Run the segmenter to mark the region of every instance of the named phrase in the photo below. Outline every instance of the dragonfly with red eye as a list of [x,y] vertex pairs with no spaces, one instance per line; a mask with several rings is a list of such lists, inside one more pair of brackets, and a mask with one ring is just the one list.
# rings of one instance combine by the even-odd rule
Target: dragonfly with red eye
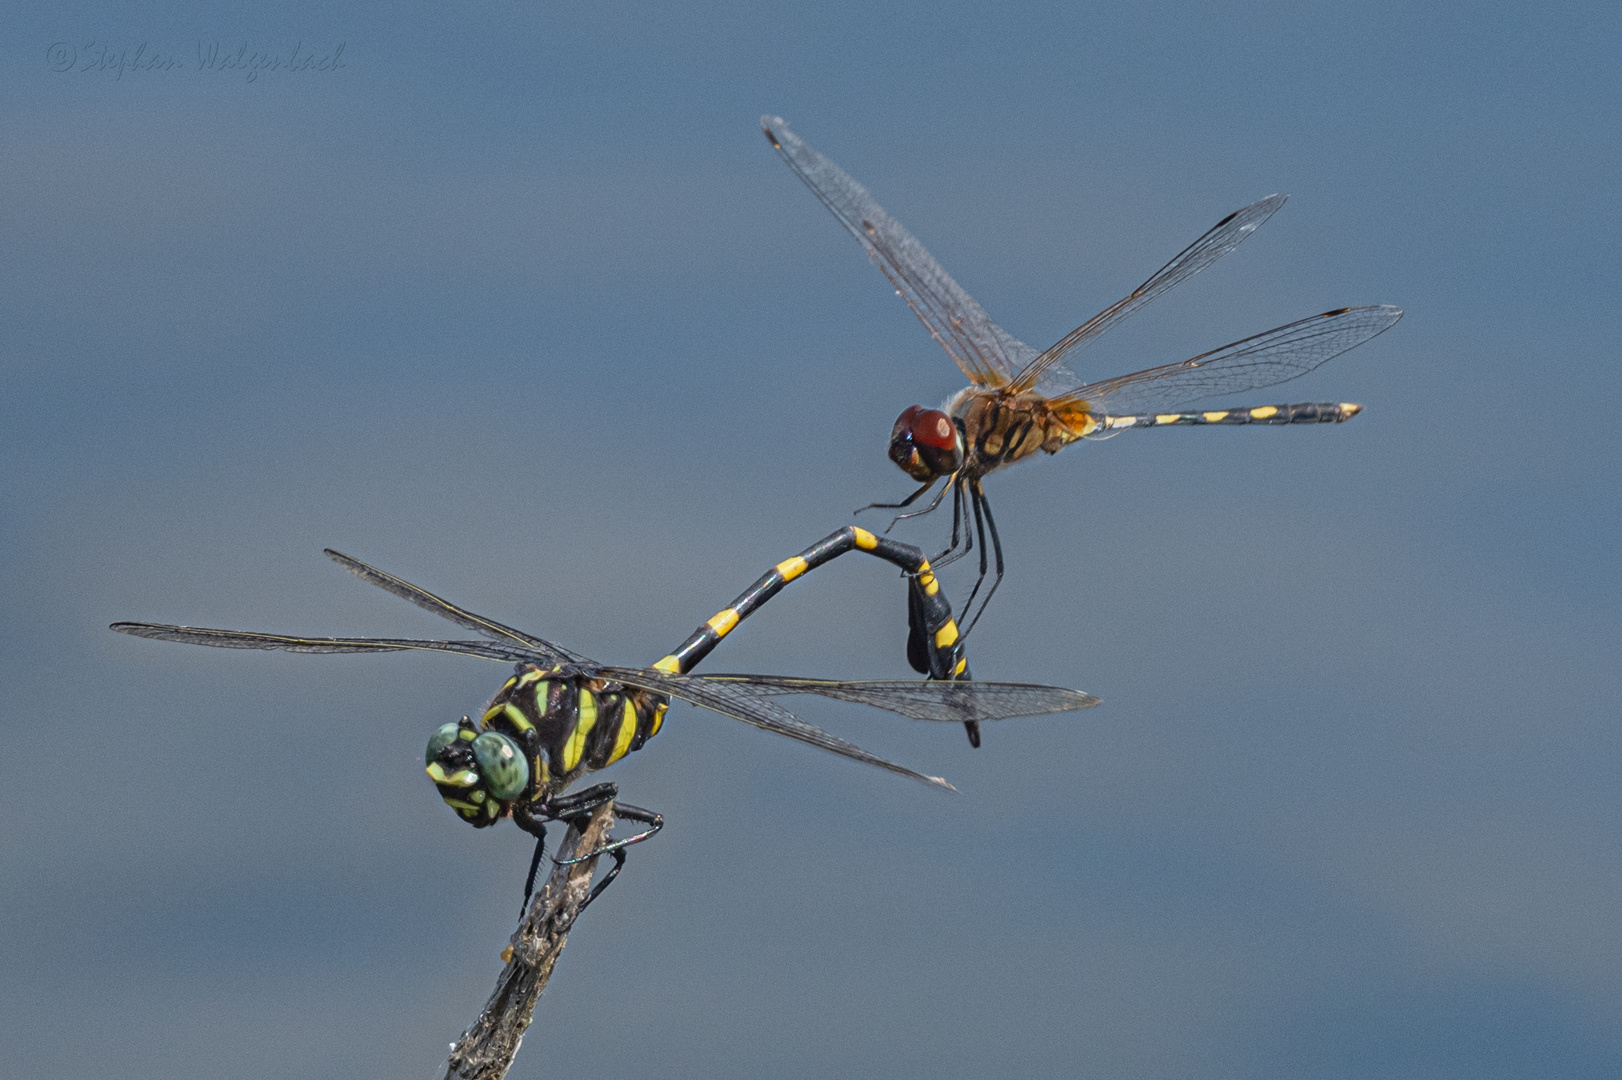
[[[845,172],[790,131],[781,117],[763,116],[764,134],[790,168],[860,243],[897,292],[971,381],[936,410],[912,405],[895,421],[888,457],[922,485],[899,503],[876,503],[860,509],[906,509],[945,479],[931,503],[894,520],[930,513],[953,493],[952,543],[931,562],[939,567],[979,547],[979,575],[963,608],[965,636],[976,623],[1005,574],[1001,541],[982,484],[984,476],[1041,452],[1052,455],[1076,440],[1107,438],[1129,428],[1202,425],[1340,423],[1362,411],[1353,403],[1308,403],[1191,411],[1196,402],[1280,384],[1305,374],[1395,325],[1403,311],[1388,305],[1341,308],[1269,330],[1186,360],[1087,383],[1060,364],[1065,355],[1093,340],[1143,306],[1234,249],[1285,203],[1286,195],[1273,195],[1229,214],[1137,288],[1040,352],[1007,333],[954,281],[921,244]],[[987,536],[996,574],[973,618],[969,611],[988,573]]]

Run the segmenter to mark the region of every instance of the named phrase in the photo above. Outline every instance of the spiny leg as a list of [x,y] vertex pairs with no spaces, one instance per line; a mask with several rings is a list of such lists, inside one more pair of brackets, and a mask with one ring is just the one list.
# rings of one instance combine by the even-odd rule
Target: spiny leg
[[536,823],[539,831],[535,848],[525,881],[523,901],[521,908],[521,918],[528,910],[529,902],[533,892],[538,870],[544,855],[545,842],[544,835],[544,824]]
[[544,803],[516,806],[513,815],[515,823],[537,837],[537,846],[526,882],[524,910],[526,911],[543,851],[546,820],[573,821],[606,804],[611,804],[615,818],[645,823],[650,827],[631,837],[605,844],[585,854],[569,859],[553,860],[559,866],[574,865],[606,854],[613,857],[614,863],[605,877],[590,892],[578,910],[582,911],[597,898],[622,869],[626,858],[623,849],[647,839],[663,828],[662,816],[649,810],[616,802],[617,785],[610,782],[596,785],[569,796],[556,797]]
[[[984,599],[979,610],[967,624],[962,636],[966,638],[984,612],[1004,576],[1004,559],[998,531],[987,499],[980,484],[977,480],[974,485],[973,496],[978,513],[983,510],[994,554],[995,570],[995,578]],[[964,611],[967,612],[969,606],[965,605]],[[985,569],[982,565],[982,576]]]
[[856,509],[853,513],[860,513],[868,509],[899,509],[909,506],[934,486],[938,477],[933,477],[922,486],[900,502],[892,504],[880,503],[873,503]]
[[555,860],[559,866],[573,865],[606,854],[611,854],[650,838],[664,827],[661,814],[615,801],[613,811],[617,818],[645,823],[649,828],[629,838],[609,842],[588,853],[564,860]]
[[940,505],[946,493],[948,487],[952,486],[950,479],[947,485],[943,486],[928,506],[921,510],[896,515],[892,520],[889,526],[884,530],[886,534],[901,520],[925,515],[934,512]]
[[616,849],[610,852],[614,861],[613,865],[601,881],[595,885],[582,902],[576,912],[576,917],[595,901],[613,880],[618,876],[626,861],[626,856],[623,850]]
[[[542,803],[518,804],[514,806],[512,816],[516,825],[536,838],[537,843],[525,881],[523,905],[520,913],[527,913],[539,867],[544,855],[546,822],[554,820],[571,820],[589,813],[603,804],[613,802],[617,792],[617,786],[611,782],[596,785],[569,796],[554,798]],[[590,895],[594,898],[601,889],[597,889]],[[623,855],[617,861],[623,863]]]
[[985,528],[982,513],[982,499],[977,486],[968,489],[968,496],[974,519],[975,527],[980,542],[979,563],[979,574],[962,609],[966,616],[972,608],[975,597],[984,581],[988,568],[987,550]]
[[613,802],[617,794],[617,785],[611,782],[604,782],[567,796],[555,797],[540,805],[540,816],[546,820],[567,820],[587,813],[606,803]]
[[[967,516],[963,504],[964,489],[967,483],[959,473],[953,477],[953,531],[950,545],[931,560],[932,564],[937,567],[950,564],[974,549],[973,535],[967,529]],[[961,541],[963,545],[959,551]]]
[[526,876],[521,916],[527,913],[539,867],[544,855],[547,813],[547,804],[520,804],[513,806],[512,816],[514,823],[523,830],[536,838],[536,847]]
[[626,860],[624,848],[649,838],[663,828],[662,816],[652,811],[616,802],[613,811],[617,818],[642,822],[649,825],[648,829],[634,836],[607,844],[589,854],[572,859],[559,861],[559,865],[571,865],[604,854],[612,855],[614,863],[602,880],[591,890],[576,912],[582,912],[603,892],[622,870]]

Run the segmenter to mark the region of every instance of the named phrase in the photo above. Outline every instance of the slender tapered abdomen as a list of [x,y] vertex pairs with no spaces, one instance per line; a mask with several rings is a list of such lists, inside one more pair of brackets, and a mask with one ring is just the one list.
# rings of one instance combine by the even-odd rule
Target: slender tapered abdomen
[[1343,422],[1358,414],[1362,406],[1350,403],[1305,403],[1220,410],[1115,416],[1106,414],[1099,428],[1105,431],[1115,431],[1138,427],[1214,424],[1267,424],[1271,425]]

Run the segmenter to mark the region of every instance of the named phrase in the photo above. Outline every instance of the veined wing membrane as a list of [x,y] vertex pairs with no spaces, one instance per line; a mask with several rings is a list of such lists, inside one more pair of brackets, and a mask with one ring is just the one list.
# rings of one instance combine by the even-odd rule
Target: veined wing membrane
[[934,259],[921,243],[883,209],[859,183],[793,133],[780,117],[762,116],[761,123],[770,142],[790,168],[851,233],[936,340],[976,386],[998,387],[1007,384],[1037,353],[998,326]]
[[1095,416],[1106,412],[1119,415],[1167,410],[1208,398],[1260,389],[1294,379],[1383,332],[1402,318],[1402,310],[1388,304],[1334,310],[1261,333],[1182,362],[1160,366],[1079,387],[1055,401],[1055,406],[1085,404]]
[[866,705],[915,719],[948,722],[988,721],[1082,710],[1100,704],[1100,699],[1082,692],[1040,685],[969,681],[838,681],[749,674],[709,674],[693,677],[702,681],[723,682],[747,694],[763,696],[810,694]]
[[446,619],[496,639],[516,642],[537,654],[533,658],[544,662],[548,665],[584,662],[584,658],[555,644],[471,612],[393,575],[332,549],[323,549],[327,556],[364,580]]
[[489,642],[403,639],[306,637],[134,622],[117,622],[109,627],[116,632],[145,638],[226,648],[274,650],[307,653],[367,653],[416,650],[452,653],[511,663],[532,662],[549,662],[545,656],[529,649]]
[[[737,692],[737,688],[725,683],[711,684],[690,677],[668,676],[646,669],[601,668],[587,664],[585,673],[685,700],[761,728],[935,786],[953,789],[944,779],[922,774],[871,754],[800,719],[776,703]],[[226,648],[272,650],[305,653],[368,653],[417,650],[452,653],[511,663],[535,662],[550,663],[547,657],[532,650],[493,642],[403,639],[306,637],[133,622],[112,623],[110,629],[133,636]]]
[[672,676],[646,669],[602,668],[596,673],[602,677],[680,699],[774,733],[935,786],[955,790],[944,778],[926,775],[879,757],[806,722],[770,700],[740,692],[738,687],[722,682],[685,676]]
[[1052,398],[1075,387],[1073,375],[1060,380],[1042,379],[1065,353],[1101,335],[1120,321],[1176,285],[1204,269],[1235,248],[1284,204],[1288,195],[1275,194],[1230,214],[1180,253],[1126,297],[1105,309],[1066,335],[1038,356],[1013,380],[1012,389],[1021,392],[1035,388]]

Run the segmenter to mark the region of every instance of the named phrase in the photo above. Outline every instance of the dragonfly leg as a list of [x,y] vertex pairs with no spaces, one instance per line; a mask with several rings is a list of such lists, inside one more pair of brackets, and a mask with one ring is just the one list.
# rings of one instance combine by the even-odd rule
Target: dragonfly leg
[[[995,574],[994,580],[982,602],[979,610],[966,625],[962,636],[966,638],[984,612],[1004,576],[1004,559],[998,531],[987,499],[980,484],[976,480],[972,497],[975,501],[977,520],[981,511],[983,511],[994,554]],[[982,561],[985,556],[982,549]],[[985,571],[982,565],[982,577]],[[969,608],[965,605],[965,614]]]
[[615,849],[609,852],[614,861],[612,866],[602,880],[595,885],[587,896],[582,902],[576,912],[577,916],[599,897],[608,886],[618,875],[625,864],[626,858],[625,852],[620,849]]
[[610,855],[615,862],[605,876],[591,891],[578,909],[582,911],[599,896],[618,875],[625,864],[626,858],[624,848],[649,838],[663,828],[662,815],[640,808],[616,802],[613,812],[617,818],[643,822],[651,827],[636,835],[607,844],[584,856],[560,861],[558,865],[569,865],[605,854]]
[[982,513],[983,499],[977,486],[968,489],[967,494],[974,520],[975,530],[980,542],[979,561],[979,573],[974,586],[971,590],[963,606],[965,618],[972,609],[975,597],[984,581],[988,570],[987,546],[984,521]]
[[886,534],[901,520],[924,515],[931,513],[939,507],[951,482],[942,487],[928,506],[921,510],[896,515],[885,529]]
[[521,917],[527,913],[539,867],[544,855],[545,841],[544,835],[545,829],[544,824],[537,822],[536,827],[538,831],[537,841],[525,881],[523,900],[521,907]]
[[[610,854],[646,840],[661,830],[664,824],[661,814],[626,804],[615,802],[613,812],[618,819],[642,822],[650,827],[645,830],[625,839],[612,841],[588,853],[567,860],[557,860],[557,865],[572,865],[606,854]],[[599,785],[607,788],[612,785]]]
[[909,506],[934,486],[938,477],[934,477],[899,503],[890,504],[882,503],[874,503],[858,508],[852,513],[860,513],[868,509],[899,509]]
[[[947,565],[973,550],[973,536],[969,532],[967,526],[967,516],[963,504],[965,481],[959,476],[953,480],[953,525],[952,538],[949,547],[938,554],[930,561],[936,567]],[[960,551],[960,542],[964,544]]]
[[614,864],[602,881],[595,886],[581,905],[580,911],[595,900],[622,869],[626,858],[623,849],[647,839],[663,828],[663,818],[657,813],[616,801],[617,785],[604,782],[569,796],[555,798],[545,803],[515,806],[513,817],[519,826],[537,837],[537,845],[526,882],[524,908],[526,912],[544,850],[545,821],[572,821],[608,803],[613,803],[613,812],[616,818],[644,823],[648,828],[630,837],[610,842],[575,858],[553,860],[559,866],[574,865],[604,855],[613,856]]
[[539,816],[545,820],[567,820],[587,814],[605,803],[613,802],[617,794],[617,785],[610,781],[593,786],[571,795],[553,798],[538,806]]
[[519,804],[513,807],[513,820],[519,827],[536,838],[536,845],[526,877],[521,912],[521,916],[528,911],[530,899],[533,893],[539,867],[544,855],[546,831],[546,804],[541,804],[539,813],[529,805]]

